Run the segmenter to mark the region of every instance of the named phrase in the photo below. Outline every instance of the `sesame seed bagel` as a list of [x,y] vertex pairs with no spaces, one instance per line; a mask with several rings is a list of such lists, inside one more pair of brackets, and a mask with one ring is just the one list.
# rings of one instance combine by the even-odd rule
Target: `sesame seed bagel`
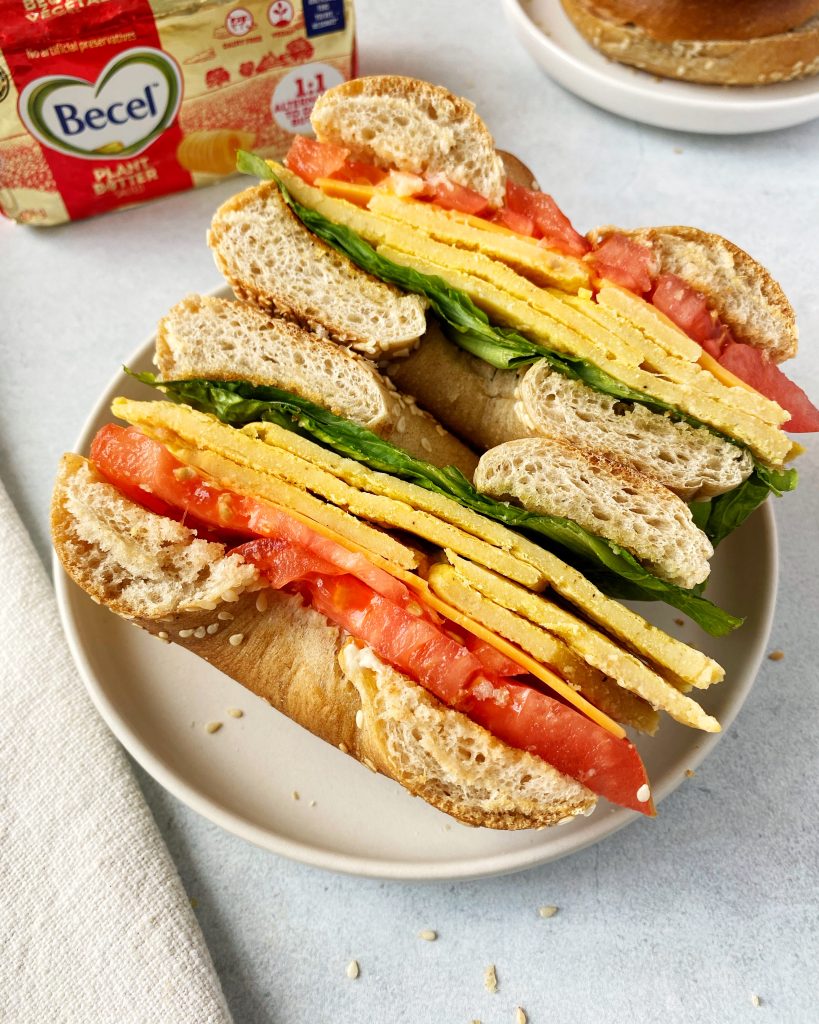
[[[792,2],[781,4],[754,2],[749,5],[700,2],[690,4],[681,0],[665,0],[659,3],[617,2],[613,0],[561,0],[562,6],[577,29],[591,45],[611,59],[660,76],[708,84],[739,85],[762,85],[808,77],[819,73],[819,18],[816,3]],[[751,17],[741,11],[746,5],[757,9]]]
[[296,596],[269,589],[255,568],[219,544],[198,539],[189,528],[136,506],[99,475],[91,463],[75,454],[64,456],[52,500],[52,526],[55,549],[68,575],[97,601],[155,635],[186,648],[218,668],[303,727],[465,824],[501,829],[539,828],[591,811],[596,802],[593,793],[534,755],[508,746],[458,712],[447,709],[421,687],[384,664]]

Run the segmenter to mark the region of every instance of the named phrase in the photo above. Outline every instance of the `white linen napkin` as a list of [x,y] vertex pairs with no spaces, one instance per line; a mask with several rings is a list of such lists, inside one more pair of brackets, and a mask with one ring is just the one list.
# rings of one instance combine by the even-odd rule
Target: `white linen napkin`
[[230,1024],[230,1015],[200,930],[174,866],[123,753],[91,704],[68,651],[50,582],[22,524],[0,483],[0,775],[0,1020],[26,1024]]

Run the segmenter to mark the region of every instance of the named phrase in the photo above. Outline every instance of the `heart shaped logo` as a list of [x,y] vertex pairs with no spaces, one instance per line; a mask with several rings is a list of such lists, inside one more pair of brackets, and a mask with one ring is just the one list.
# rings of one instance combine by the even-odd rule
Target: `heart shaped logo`
[[131,49],[118,55],[103,68],[95,82],[72,76],[50,75],[31,81],[21,93],[19,103],[20,116],[30,133],[46,147],[77,157],[98,160],[110,157],[129,157],[141,153],[172,123],[181,102],[182,82],[179,67],[168,55],[158,49],[145,47]]

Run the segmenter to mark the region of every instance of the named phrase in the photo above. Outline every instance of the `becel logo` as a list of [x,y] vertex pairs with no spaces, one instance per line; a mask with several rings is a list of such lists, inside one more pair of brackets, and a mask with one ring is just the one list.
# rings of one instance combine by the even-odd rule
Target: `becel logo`
[[179,67],[168,55],[154,48],[134,48],[120,54],[109,62],[94,82],[71,76],[51,75],[34,80],[25,87],[20,96],[19,109],[21,118],[32,135],[48,148],[86,159],[102,159],[113,156],[129,157],[142,153],[172,122],[180,105],[182,89]]

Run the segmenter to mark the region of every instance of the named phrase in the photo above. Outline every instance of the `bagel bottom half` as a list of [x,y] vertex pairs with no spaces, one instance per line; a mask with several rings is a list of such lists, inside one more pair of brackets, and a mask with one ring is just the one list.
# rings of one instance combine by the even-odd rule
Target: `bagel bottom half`
[[96,600],[163,640],[182,646],[221,670],[304,728],[465,824],[501,829],[541,828],[591,811],[596,799],[588,789],[530,753],[509,747],[459,712],[446,708],[419,685],[380,661],[370,649],[361,646],[295,595],[270,589],[254,568],[220,544],[200,539],[184,525],[150,512],[125,497],[83,458],[69,454],[63,458],[52,501],[52,530],[56,551],[68,575]]

